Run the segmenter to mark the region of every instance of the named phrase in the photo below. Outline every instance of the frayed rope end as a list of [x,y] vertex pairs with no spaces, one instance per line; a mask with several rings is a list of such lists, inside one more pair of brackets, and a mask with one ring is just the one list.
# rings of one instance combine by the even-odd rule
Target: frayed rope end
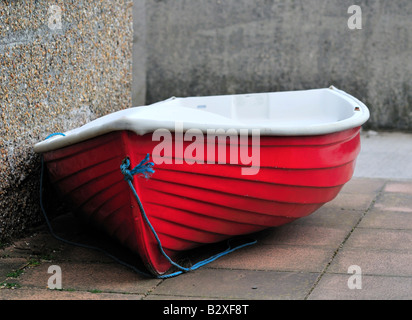
[[149,162],[150,156],[150,154],[147,154],[147,155],[136,167],[131,170],[129,170],[130,165],[130,161],[128,157],[124,159],[120,167],[121,171],[124,176],[126,181],[132,181],[134,176],[137,175],[141,175],[145,177],[146,179],[150,179],[151,175],[155,173],[155,171],[153,168],[154,164],[153,162]]

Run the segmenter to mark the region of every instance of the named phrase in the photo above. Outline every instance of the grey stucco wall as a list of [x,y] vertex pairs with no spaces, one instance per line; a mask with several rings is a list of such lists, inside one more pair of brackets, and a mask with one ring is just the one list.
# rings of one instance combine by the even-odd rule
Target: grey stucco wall
[[[146,16],[147,40],[147,104],[173,96],[206,95],[320,88],[334,85],[362,99],[371,109],[371,118],[366,127],[377,129],[391,129],[412,130],[412,0],[330,0],[220,0],[147,0]],[[362,30],[352,30],[348,28],[348,8],[352,5],[359,5],[362,10]]]
[[133,43],[132,66],[132,86],[131,90],[132,96],[132,106],[143,106],[146,102],[146,31],[146,0],[133,0]]
[[[42,220],[39,209],[39,156],[33,153],[33,144],[43,139],[50,133],[65,131],[105,114],[132,106],[132,92],[133,19],[132,0],[108,1],[70,1],[56,0],[20,1],[2,0],[0,4],[0,183],[0,242],[22,234],[30,227]],[[56,18],[56,12],[50,11],[52,4],[60,7],[61,29]],[[135,78],[134,89],[139,91],[139,83],[144,83],[144,79]],[[143,101],[142,97],[136,96],[136,101]]]

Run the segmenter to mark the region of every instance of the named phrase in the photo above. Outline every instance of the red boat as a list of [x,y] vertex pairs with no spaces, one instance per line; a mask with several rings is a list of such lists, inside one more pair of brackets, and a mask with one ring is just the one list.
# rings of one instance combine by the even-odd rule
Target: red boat
[[332,88],[287,92],[202,97],[174,98],[152,105],[127,109],[100,118],[81,127],[50,138],[35,145],[35,151],[42,154],[52,182],[74,205],[82,215],[139,255],[153,275],[166,275],[181,252],[206,244],[219,242],[236,236],[249,234],[271,227],[279,226],[309,215],[336,197],[342,188],[352,177],[360,147],[360,128],[369,118],[369,110],[362,102],[340,90]]

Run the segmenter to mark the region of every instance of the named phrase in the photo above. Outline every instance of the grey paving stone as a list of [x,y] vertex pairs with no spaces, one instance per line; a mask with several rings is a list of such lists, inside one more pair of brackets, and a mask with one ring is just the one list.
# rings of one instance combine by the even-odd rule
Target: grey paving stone
[[412,230],[412,213],[406,212],[382,211],[378,209],[374,209],[369,212],[365,216],[360,223],[358,227],[361,228],[393,229],[400,230],[404,229],[407,230]]
[[409,182],[404,181],[400,182],[397,181],[393,182],[389,182],[385,187],[384,191],[387,192],[400,193],[412,195],[412,182],[408,181]]
[[333,227],[329,227],[301,224],[291,224],[272,229],[263,236],[258,239],[259,243],[277,245],[275,244],[292,245],[302,245],[319,247],[329,247],[336,248],[343,242],[347,235],[351,230],[351,226]]
[[300,224],[327,227],[340,227],[338,228],[347,227],[352,227],[356,225],[360,220],[360,218],[364,215],[364,211],[356,210],[345,210],[345,209],[330,207],[322,207],[310,216],[297,220],[292,223],[296,224]]
[[347,273],[350,266],[356,265],[360,267],[364,275],[369,275],[399,276],[412,277],[412,251],[408,250],[399,251],[385,250],[376,250],[368,248],[344,248],[336,255],[326,273]]
[[364,178],[395,179],[395,180],[412,179],[412,162],[410,161],[412,154],[412,136],[411,134],[397,133],[399,132],[389,133],[379,132],[379,134],[372,136],[370,136],[363,134],[361,139],[362,149],[358,158],[354,175],[355,177]]
[[4,289],[0,290],[0,300],[140,300],[144,297],[143,295],[129,294],[105,293],[96,292],[72,291],[65,291],[44,289],[22,288],[17,289]]
[[359,193],[354,194],[348,193],[340,193],[334,200],[324,205],[324,207],[334,208],[338,209],[347,210],[360,210],[364,211],[368,209],[377,195],[374,193],[367,193],[363,194]]
[[355,248],[383,250],[389,250],[393,251],[400,250],[412,250],[412,230],[398,230],[376,229],[357,228],[351,235],[344,245],[344,248]]
[[172,279],[166,280],[154,289],[151,294],[157,295],[182,296],[194,297],[225,298],[230,299],[234,298],[243,299],[263,299],[267,300],[284,299],[303,299],[310,290],[318,277],[318,273],[305,273],[262,271],[211,269],[207,268]]
[[255,246],[243,249],[221,258],[211,263],[210,266],[216,268],[235,269],[258,270],[286,271],[307,272],[321,272],[329,262],[335,250],[334,248],[329,248],[309,246],[275,245],[255,245]]
[[374,205],[374,209],[375,208],[382,211],[388,211],[399,212],[412,213],[412,195],[407,194],[395,193],[386,192],[378,199]]
[[356,194],[375,194],[382,190],[382,189],[387,181],[388,180],[382,179],[360,178],[354,177],[342,188],[341,192],[343,193]]
[[6,280],[8,277],[7,275],[16,270],[24,266],[27,262],[27,260],[22,258],[0,258],[0,283]]
[[48,268],[52,265],[56,264],[61,267],[62,277],[62,288],[67,290],[82,291],[87,291],[94,290],[113,293],[122,293],[145,294],[156,286],[162,280],[147,278],[143,277],[118,264],[112,263],[89,263],[67,262],[61,263],[46,263],[28,270],[18,278],[18,283],[22,286],[36,288],[47,288],[48,280],[52,275],[48,273]]
[[350,289],[348,285],[348,281],[351,282],[350,274],[345,275],[341,274],[325,274],[321,279],[314,290],[309,294],[308,300],[408,300],[412,299],[412,292],[410,288],[412,287],[412,277],[395,277],[373,276],[361,276],[361,289]]

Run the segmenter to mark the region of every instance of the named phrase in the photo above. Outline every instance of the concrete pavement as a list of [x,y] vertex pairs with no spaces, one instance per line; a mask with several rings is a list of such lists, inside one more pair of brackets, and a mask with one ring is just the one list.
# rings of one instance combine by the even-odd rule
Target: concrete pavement
[[362,134],[362,151],[359,156],[354,176],[356,177],[377,178],[391,179],[395,180],[398,179],[403,180],[408,179],[412,179],[412,141],[411,134],[398,132],[390,133],[369,131]]
[[[363,148],[355,176],[344,188],[338,197],[312,215],[285,226],[269,229],[253,236],[259,243],[228,255],[196,271],[175,278],[164,280],[144,278],[100,253],[62,243],[54,239],[43,226],[37,229],[34,234],[0,250],[0,299],[12,300],[23,299],[45,299],[62,300],[66,299],[111,300],[223,300],[230,299],[253,300],[299,300],[384,299],[412,299],[412,179],[410,167],[412,162],[412,134],[383,134],[363,133]],[[119,256],[131,262],[139,264],[136,258],[103,237],[99,238],[85,228],[68,214],[52,221],[57,233],[69,239],[89,243],[93,242],[117,252]],[[62,290],[51,290],[47,288],[49,279],[53,274],[47,271],[51,265],[60,266],[62,274]],[[218,245],[200,249],[189,256],[195,262],[224,248]],[[349,273],[354,266],[357,273]]]

